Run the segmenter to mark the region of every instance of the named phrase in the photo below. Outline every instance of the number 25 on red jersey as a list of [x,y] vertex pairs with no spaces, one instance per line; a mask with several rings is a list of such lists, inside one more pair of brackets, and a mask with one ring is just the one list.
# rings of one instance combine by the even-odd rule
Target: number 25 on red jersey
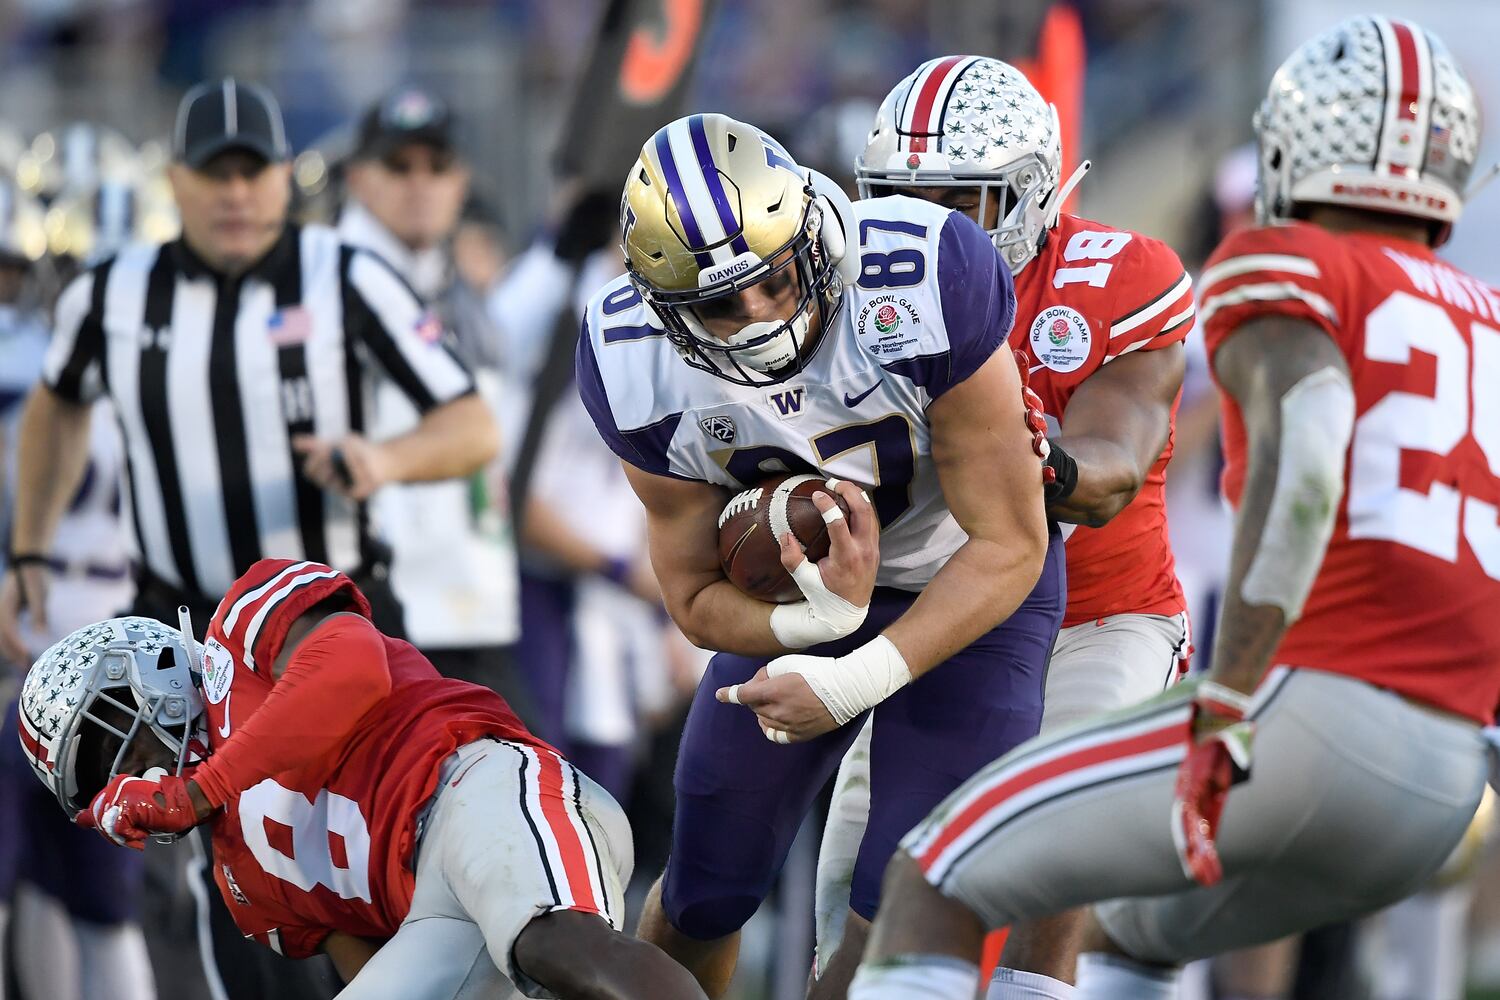
[[1402,453],[1412,451],[1431,453],[1447,460],[1471,434],[1487,462],[1491,477],[1500,481],[1500,331],[1477,320],[1469,320],[1467,340],[1453,316],[1439,304],[1399,290],[1372,309],[1364,325],[1363,352],[1366,361],[1406,366],[1412,363],[1414,351],[1433,357],[1437,364],[1432,395],[1392,390],[1368,408],[1357,420],[1351,449],[1347,506],[1351,539],[1387,539],[1454,563],[1463,537],[1487,575],[1500,581],[1500,513],[1493,502],[1465,493],[1438,475],[1425,491],[1401,485]]

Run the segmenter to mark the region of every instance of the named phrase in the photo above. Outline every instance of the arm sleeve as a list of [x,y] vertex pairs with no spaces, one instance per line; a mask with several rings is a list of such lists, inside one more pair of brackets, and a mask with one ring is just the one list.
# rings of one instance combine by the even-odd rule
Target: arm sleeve
[[268,777],[334,754],[363,718],[390,694],[392,683],[383,637],[369,620],[354,614],[335,614],[316,626],[295,649],[285,670],[259,708],[193,775],[211,805],[217,807]]
[[939,237],[936,263],[943,320],[949,348],[944,357],[927,359],[926,369],[915,379],[935,399],[976,372],[1005,343],[1015,319],[1016,301],[1011,273],[1002,263],[987,233],[961,213],[951,212]]
[[471,375],[460,360],[449,350],[441,320],[423,305],[419,297],[384,261],[366,250],[352,250],[346,258],[344,299],[346,335],[364,345],[420,413],[475,391]]
[[103,292],[110,265],[106,264],[80,275],[69,284],[57,301],[53,333],[44,360],[42,380],[57,395],[73,403],[92,403],[102,394],[102,370],[104,343],[102,320]]
[[1119,283],[1104,361],[1108,362],[1136,350],[1156,350],[1182,342],[1193,327],[1195,312],[1192,282],[1176,253],[1159,241],[1134,234],[1122,256],[1129,255],[1113,280]]

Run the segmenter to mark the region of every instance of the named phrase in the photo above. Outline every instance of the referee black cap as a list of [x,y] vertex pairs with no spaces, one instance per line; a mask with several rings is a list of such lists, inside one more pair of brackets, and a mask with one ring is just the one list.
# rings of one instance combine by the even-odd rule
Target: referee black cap
[[402,146],[412,143],[419,143],[447,152],[455,151],[454,118],[445,102],[426,90],[415,86],[406,86],[393,91],[367,110],[360,123],[355,157],[364,160],[382,159]]
[[273,96],[263,86],[226,77],[219,80],[198,84],[187,92],[179,105],[174,133],[174,158],[196,169],[201,168],[217,154],[233,149],[247,150],[271,162],[285,161],[290,156],[280,109]]

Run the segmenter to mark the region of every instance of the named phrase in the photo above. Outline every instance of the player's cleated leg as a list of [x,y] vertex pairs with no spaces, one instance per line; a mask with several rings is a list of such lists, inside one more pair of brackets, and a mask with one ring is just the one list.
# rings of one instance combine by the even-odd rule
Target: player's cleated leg
[[943,895],[929,883],[910,856],[900,851],[889,864],[881,892],[888,906],[899,907],[899,919],[879,919],[873,928],[865,958],[850,987],[849,1000],[896,1000],[901,997],[925,1000],[972,1000],[980,987],[977,961],[987,931],[981,919],[964,905]]
[[1079,956],[1077,1000],[1176,1000],[1178,992],[1179,969],[1149,965],[1124,956],[1088,953]]
[[653,884],[644,905],[637,932],[638,938],[659,948],[690,973],[710,996],[720,996],[727,990],[737,964],[740,932],[736,930],[727,935],[708,940],[700,940],[690,937],[677,929],[668,918],[662,904],[662,878]]
[[852,909],[847,911],[840,923],[842,936],[837,946],[830,955],[820,957],[809,980],[807,1000],[844,1000],[867,944],[871,923]]
[[692,974],[655,946],[616,931],[599,914],[559,911],[534,919],[518,937],[514,949],[517,968],[556,997],[597,998],[601,1000],[702,1000],[703,994]]
[[1022,922],[1011,928],[997,969],[987,989],[985,1000],[1072,1000],[1076,995],[1071,983],[1075,981],[1077,955],[1088,920],[1087,910],[1071,910],[1065,912]]

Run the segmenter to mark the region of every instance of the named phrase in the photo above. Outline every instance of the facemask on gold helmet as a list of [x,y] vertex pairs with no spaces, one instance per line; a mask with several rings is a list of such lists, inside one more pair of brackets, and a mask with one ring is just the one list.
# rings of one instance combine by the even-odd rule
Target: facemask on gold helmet
[[[621,209],[625,264],[634,284],[661,319],[668,338],[688,364],[736,384],[757,385],[784,381],[801,369],[820,330],[828,328],[842,302],[851,209],[832,183],[797,164],[777,141],[759,129],[722,115],[702,114],[680,119],[660,129],[645,145],[626,182]],[[746,322],[726,334],[744,292],[756,285],[796,296],[789,314]]]

